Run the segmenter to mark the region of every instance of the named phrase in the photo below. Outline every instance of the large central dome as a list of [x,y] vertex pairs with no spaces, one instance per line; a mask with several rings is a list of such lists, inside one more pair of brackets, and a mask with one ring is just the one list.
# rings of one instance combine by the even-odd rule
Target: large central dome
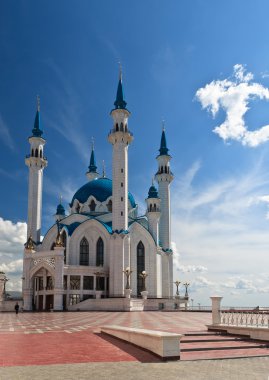
[[[96,197],[94,198],[100,202],[104,202],[107,199],[112,196],[112,180],[104,177],[90,181],[81,187],[74,195],[70,204],[71,208],[75,200],[78,200],[82,204],[84,204],[90,196]],[[133,209],[136,205],[133,195],[128,191],[128,199]]]

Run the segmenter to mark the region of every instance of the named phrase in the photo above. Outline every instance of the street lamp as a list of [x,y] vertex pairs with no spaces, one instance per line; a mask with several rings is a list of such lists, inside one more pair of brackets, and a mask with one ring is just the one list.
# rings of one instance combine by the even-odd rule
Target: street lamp
[[132,272],[134,272],[130,270],[130,267],[126,267],[126,268],[127,269],[123,270],[123,274],[124,272],[126,276],[126,288],[124,289],[130,289],[130,278]]
[[176,295],[179,296],[179,292],[178,289],[179,285],[181,282],[177,280],[177,281],[174,282],[174,283],[176,286],[177,290],[176,291]]
[[189,297],[188,296],[188,288],[190,284],[190,283],[185,282],[183,285],[184,285],[186,290],[185,291],[185,298]]
[[142,291],[146,291],[145,281],[148,275],[146,271],[142,271],[142,273],[138,275],[142,278]]
[[193,301],[195,300],[191,299],[192,305],[192,310],[193,308]]

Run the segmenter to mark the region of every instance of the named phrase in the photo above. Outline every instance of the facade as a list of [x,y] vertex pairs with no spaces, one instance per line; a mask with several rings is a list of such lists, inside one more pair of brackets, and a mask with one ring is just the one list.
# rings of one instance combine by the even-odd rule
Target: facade
[[[146,286],[148,299],[171,298],[173,287],[173,257],[171,247],[170,182],[174,179],[170,167],[170,156],[167,149],[165,130],[162,131],[161,142],[157,160],[158,166],[155,179],[158,184],[158,191],[152,182],[146,201],[146,216],[138,216],[136,201],[128,188],[128,149],[134,139],[127,123],[130,115],[123,96],[122,79],[120,74],[114,107],[111,112],[113,126],[108,135],[108,140],[112,147],[112,180],[106,177],[104,170],[102,175],[98,174],[95,156],[94,145],[91,150],[90,163],[86,174],[88,181],[74,195],[70,203],[69,216],[61,203],[57,207],[55,218],[56,223],[48,230],[41,243],[42,188],[43,172],[48,163],[44,155],[44,148],[46,141],[43,137],[40,121],[40,108],[38,104],[32,136],[29,138],[30,152],[25,161],[29,169],[28,218],[27,241],[25,245],[23,265],[23,297],[25,310],[45,310],[50,309],[61,310],[70,308],[74,305],[91,308],[89,301],[98,299],[98,306],[108,299],[110,304],[131,294],[139,299]],[[126,268],[130,276],[127,284]],[[142,272],[146,275],[146,280],[141,276]]]

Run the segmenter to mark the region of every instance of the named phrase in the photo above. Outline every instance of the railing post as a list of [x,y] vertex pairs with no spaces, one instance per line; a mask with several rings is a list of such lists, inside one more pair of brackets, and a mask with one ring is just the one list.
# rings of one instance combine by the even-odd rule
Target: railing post
[[221,318],[220,307],[221,301],[223,297],[219,296],[211,296],[212,304],[212,324],[214,325],[221,324]]

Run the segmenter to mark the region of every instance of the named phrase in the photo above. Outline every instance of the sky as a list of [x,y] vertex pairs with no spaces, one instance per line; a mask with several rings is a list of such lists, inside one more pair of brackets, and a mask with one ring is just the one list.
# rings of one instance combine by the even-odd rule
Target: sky
[[162,0],[129,1],[53,0],[19,0],[0,2],[0,270],[5,271],[9,279],[7,290],[18,290],[21,286],[22,254],[26,236],[28,180],[28,170],[24,163],[25,155],[29,153],[28,138],[33,127],[36,108],[36,96],[40,95],[42,127],[46,141],[45,152],[49,164],[44,173],[42,235],[54,222],[53,216],[61,194],[66,211],[76,190],[87,182],[85,173],[89,164],[91,140],[94,136],[97,163],[100,172],[104,159],[107,177],[111,177],[111,147],[107,140],[107,135],[112,125],[110,114],[115,99],[120,61],[122,66],[124,94],[130,111],[129,127],[135,138],[129,149],[129,189],[134,196],[141,214],[145,213],[145,199],[157,166],[156,158],[160,142],[162,124],[164,120],[174,179],[171,185],[172,236],[174,255],[174,280],[190,283],[189,293],[194,305],[210,305],[210,295],[223,295],[223,305],[236,306],[268,306],[269,277],[269,50],[268,1]]

